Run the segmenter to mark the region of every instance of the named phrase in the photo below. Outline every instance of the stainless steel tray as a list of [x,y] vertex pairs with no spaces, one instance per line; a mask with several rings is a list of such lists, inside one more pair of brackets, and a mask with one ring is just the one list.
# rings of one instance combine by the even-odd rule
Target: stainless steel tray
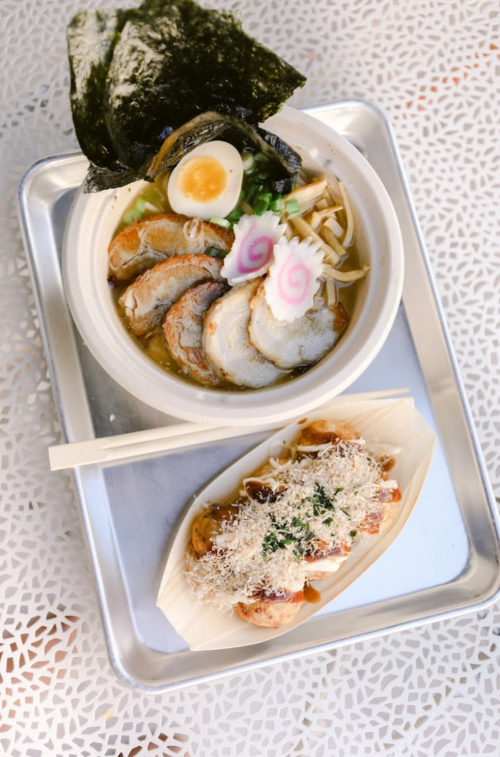
[[[272,642],[224,652],[190,652],[155,605],[169,531],[189,498],[213,476],[263,438],[261,434],[120,465],[88,466],[73,472],[74,482],[111,661],[118,676],[133,687],[149,691],[163,691],[309,653],[483,607],[500,595],[500,532],[497,512],[483,464],[390,125],[378,110],[364,102],[350,101],[312,109],[310,113],[351,140],[377,170],[392,198],[402,227],[406,258],[406,279],[403,302],[388,341],[375,361],[349,391],[359,391],[409,386],[419,409],[438,433],[439,444],[424,490],[405,530],[385,554],[356,583],[310,621]],[[28,170],[19,188],[20,217],[35,291],[54,394],[66,441],[75,441],[168,424],[173,420],[140,403],[111,380],[94,360],[74,329],[63,292],[59,256],[68,209],[86,170],[86,160],[79,154],[43,159]]]

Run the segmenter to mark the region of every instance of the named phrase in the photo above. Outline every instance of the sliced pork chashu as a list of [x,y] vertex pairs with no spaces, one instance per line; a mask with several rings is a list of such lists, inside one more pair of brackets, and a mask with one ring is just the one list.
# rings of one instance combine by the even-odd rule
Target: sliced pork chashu
[[134,277],[169,257],[190,254],[203,254],[209,246],[225,251],[229,251],[235,238],[233,232],[199,219],[176,214],[162,214],[147,218],[128,226],[111,242],[108,253],[109,257],[109,272],[119,280],[126,280]]
[[124,308],[132,332],[137,336],[144,336],[150,333],[163,319],[166,313],[185,291],[194,285],[209,280],[223,281],[220,272],[222,265],[222,260],[205,255],[199,255],[174,256],[158,264],[138,277],[134,283],[129,286],[121,297],[119,302]]
[[269,385],[285,373],[263,357],[250,341],[248,331],[250,316],[250,301],[260,284],[261,278],[235,286],[213,304],[205,319],[202,341],[204,351],[219,376],[241,386],[257,388]]
[[226,285],[216,281],[208,281],[188,289],[168,311],[163,326],[163,332],[168,345],[173,355],[186,373],[198,381],[207,385],[217,385],[220,381],[206,359],[202,346],[203,317],[214,301],[223,295],[228,290]]
[[263,356],[281,368],[289,369],[295,366],[315,363],[333,347],[347,323],[347,313],[340,303],[331,308],[326,305],[321,288],[314,298],[313,307],[304,315],[292,322],[276,320],[265,298],[265,291],[262,283],[251,302],[251,315],[249,327],[249,334],[252,343]]

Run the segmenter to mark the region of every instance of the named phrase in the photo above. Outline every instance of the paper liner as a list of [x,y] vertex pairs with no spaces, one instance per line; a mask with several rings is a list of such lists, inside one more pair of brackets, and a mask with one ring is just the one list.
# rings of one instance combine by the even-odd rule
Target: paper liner
[[[195,499],[185,513],[169,553],[158,596],[157,603],[175,629],[186,641],[192,650],[210,650],[239,647],[267,641],[290,631],[305,621],[330,602],[375,562],[399,534],[406,523],[417,500],[430,466],[436,442],[435,434],[415,408],[411,397],[398,400],[367,400],[339,401],[338,408],[314,412],[280,430],[243,457],[211,482]],[[299,613],[291,622],[277,629],[261,628],[244,621],[235,613],[231,616],[218,612],[209,606],[194,601],[190,596],[184,573],[184,558],[191,534],[191,527],[196,515],[212,502],[223,502],[239,488],[242,479],[250,475],[282,447],[282,441],[294,442],[302,428],[317,419],[330,419],[346,421],[352,424],[366,440],[369,449],[370,442],[382,442],[396,445],[402,449],[395,457],[396,463],[390,474],[398,483],[403,496],[395,517],[380,534],[363,536],[355,545],[343,566],[329,579],[311,584],[321,593],[320,601],[316,603],[304,603]]]

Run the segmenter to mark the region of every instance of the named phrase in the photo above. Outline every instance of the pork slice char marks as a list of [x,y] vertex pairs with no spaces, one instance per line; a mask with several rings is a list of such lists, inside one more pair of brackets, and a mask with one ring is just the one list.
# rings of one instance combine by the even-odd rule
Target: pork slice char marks
[[169,257],[193,254],[203,254],[209,246],[224,251],[229,251],[234,241],[234,233],[221,227],[199,219],[176,214],[159,214],[129,225],[113,239],[108,249],[109,271],[116,279],[124,281],[135,277]]
[[206,281],[223,281],[220,272],[222,265],[222,261],[216,258],[202,254],[178,256],[172,257],[158,264],[138,277],[135,282],[128,287],[120,298],[119,303],[124,307],[126,316],[131,330],[136,336],[146,336],[151,333],[156,326],[162,322],[166,313],[185,291],[196,284]]
[[163,334],[172,354],[182,368],[185,373],[201,383],[214,386],[220,383],[218,378],[209,363],[202,347],[202,335],[204,324],[204,315],[214,301],[223,295],[228,288],[224,283],[215,281],[208,281],[187,289],[168,311],[163,324]]

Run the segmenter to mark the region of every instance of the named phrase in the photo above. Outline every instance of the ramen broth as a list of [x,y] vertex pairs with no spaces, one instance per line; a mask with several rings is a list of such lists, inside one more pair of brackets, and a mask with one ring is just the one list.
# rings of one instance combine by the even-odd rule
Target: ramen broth
[[168,181],[168,175],[164,173],[156,177],[154,181],[149,184],[138,193],[134,195],[129,186],[130,201],[123,213],[113,235],[115,237],[135,220],[131,217],[139,200],[143,200],[144,204],[144,209],[141,215],[141,220],[156,215],[166,213],[174,213],[169,204],[165,188]]
[[[205,386],[186,374],[171,353],[163,335],[162,324],[158,325],[148,337],[138,337],[129,331],[124,309],[118,301],[133,280],[119,281],[111,277],[109,281],[114,302],[123,324],[124,328],[149,358],[167,372],[182,380],[208,391],[218,391],[253,392],[258,390],[237,385],[227,380],[220,378],[216,387]],[[134,221],[131,217],[139,199],[144,202],[144,209],[141,215],[141,219],[164,213],[173,213],[167,198],[166,186],[168,181],[168,174],[160,174],[151,184],[132,196],[130,202],[122,215],[114,233],[113,238]],[[334,281],[337,300],[346,310],[350,322],[360,282],[342,283]],[[337,268],[341,271],[348,271],[359,267],[359,252],[355,238],[347,253]],[[314,367],[315,363],[297,366],[268,386],[273,386],[290,381]],[[337,346],[343,335],[342,333],[333,348]]]

